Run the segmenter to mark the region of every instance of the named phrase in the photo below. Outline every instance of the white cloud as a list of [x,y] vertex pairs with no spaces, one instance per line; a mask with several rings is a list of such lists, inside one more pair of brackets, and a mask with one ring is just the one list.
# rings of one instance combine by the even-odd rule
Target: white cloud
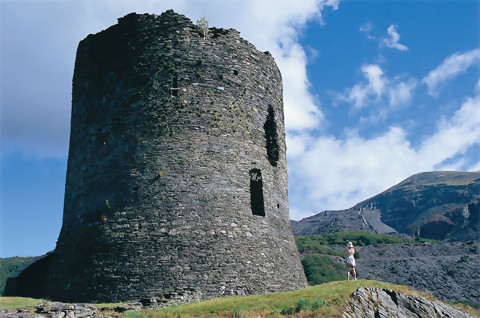
[[363,107],[381,102],[385,105],[395,106],[407,104],[411,101],[413,91],[417,84],[416,80],[412,78],[408,78],[404,80],[404,76],[399,76],[392,78],[385,77],[383,71],[378,64],[367,64],[362,66],[361,70],[365,80],[359,82],[352,87],[345,90],[344,94],[337,94],[336,97],[338,100],[354,104],[354,108],[359,109]]
[[[469,98],[465,101],[460,109],[456,111],[453,117],[449,119],[444,119],[439,122],[439,132],[428,138],[423,142],[419,152],[419,157],[423,158],[428,157],[432,154],[443,159],[451,158],[458,153],[464,153],[471,145],[480,143],[480,94],[473,98]],[[431,163],[441,165],[442,161]]]
[[286,130],[298,130],[315,128],[323,118],[323,114],[319,108],[319,104],[316,100],[314,96],[310,94],[309,90],[310,84],[307,77],[306,70],[306,55],[302,48],[298,44],[291,47],[288,57],[283,57],[276,60],[282,72],[282,76],[284,88],[285,118]]
[[438,86],[444,82],[449,80],[462,73],[466,72],[467,69],[475,65],[480,66],[480,48],[474,50],[463,53],[458,52],[445,59],[442,64],[433,70],[426,76],[422,80],[428,87],[428,91],[430,95],[434,96],[438,96]]
[[382,78],[383,72],[379,66],[377,65],[365,65],[362,67],[362,71],[367,79],[368,79],[369,83],[373,89],[377,96],[378,99],[382,94],[386,83],[384,78]]
[[305,134],[287,138],[289,150],[289,193],[292,218],[299,219],[327,209],[344,209],[383,191],[415,173],[434,170],[467,169],[472,171],[480,169],[480,164],[466,166],[466,159],[461,155],[471,147],[480,145],[480,94],[465,100],[452,117],[439,120],[436,133],[425,139],[416,147],[410,144],[406,131],[399,127],[390,127],[385,133],[369,139],[359,136],[355,130],[349,131],[343,140],[332,136],[321,136],[315,137]]
[[367,64],[361,67],[362,73],[365,78],[367,82],[363,81],[356,84],[350,89],[348,89],[346,95],[342,99],[349,102],[353,102],[356,108],[362,108],[373,99],[379,99],[383,92],[384,88],[386,84],[386,80],[383,76],[383,72],[379,66],[374,64]]
[[398,27],[395,25],[390,25],[387,30],[388,33],[390,37],[388,38],[384,38],[382,42],[382,44],[388,47],[400,50],[401,51],[407,51],[408,47],[404,45],[399,43],[400,37],[400,36],[396,29]]

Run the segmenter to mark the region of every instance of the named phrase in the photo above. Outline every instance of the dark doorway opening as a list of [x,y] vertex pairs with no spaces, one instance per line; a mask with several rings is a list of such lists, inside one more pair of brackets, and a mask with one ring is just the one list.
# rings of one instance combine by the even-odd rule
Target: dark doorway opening
[[250,185],[251,203],[251,207],[253,215],[257,215],[260,216],[265,217],[264,201],[263,192],[263,183],[262,179],[261,170],[257,169],[253,169],[249,171],[250,179]]

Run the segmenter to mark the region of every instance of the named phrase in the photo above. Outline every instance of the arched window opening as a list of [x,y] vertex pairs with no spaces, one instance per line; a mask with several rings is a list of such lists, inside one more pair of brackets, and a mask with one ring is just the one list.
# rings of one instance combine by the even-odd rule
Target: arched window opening
[[176,74],[173,79],[173,81],[171,91],[171,95],[174,96],[178,96],[178,89],[179,91],[178,84],[178,79]]
[[268,114],[264,126],[265,133],[266,143],[267,156],[268,160],[273,167],[277,167],[277,162],[279,158],[279,147],[278,140],[277,125],[273,108],[270,104],[268,108]]
[[263,192],[263,183],[262,179],[261,170],[257,169],[253,169],[249,171],[250,179],[250,184],[251,204],[252,214],[260,216],[265,217],[264,201]]

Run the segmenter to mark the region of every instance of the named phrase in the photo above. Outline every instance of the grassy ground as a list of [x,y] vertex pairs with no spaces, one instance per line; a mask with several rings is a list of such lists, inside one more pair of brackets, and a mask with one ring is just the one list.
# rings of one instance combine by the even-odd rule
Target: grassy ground
[[[131,312],[126,315],[131,318],[142,317],[160,318],[167,317],[272,317],[284,316],[299,317],[340,317],[346,304],[346,300],[359,286],[395,289],[410,294],[421,294],[411,288],[375,281],[360,280],[358,281],[338,281],[310,287],[304,290],[257,296],[218,298],[206,301],[172,306],[154,311]],[[421,296],[432,298],[426,293]]]
[[35,307],[41,303],[46,301],[42,299],[38,299],[19,297],[0,297],[0,309],[14,309],[26,307]]
[[[154,310],[130,311],[123,314],[115,314],[125,316],[129,318],[141,318],[146,317],[150,318],[195,317],[260,317],[258,318],[283,316],[296,317],[340,317],[346,304],[346,298],[359,287],[371,287],[395,289],[408,294],[419,294],[425,297],[432,299],[428,294],[420,293],[411,288],[383,282],[364,280],[356,281],[341,281],[331,282],[316,286],[312,286],[302,290],[265,295],[242,297],[223,297],[200,302],[193,302],[188,304],[174,305],[165,308]],[[11,309],[37,305],[43,301],[29,298],[11,297],[0,297],[0,309]],[[461,309],[475,315],[480,315],[480,311],[460,304]],[[108,304],[102,304],[97,307],[108,307]]]

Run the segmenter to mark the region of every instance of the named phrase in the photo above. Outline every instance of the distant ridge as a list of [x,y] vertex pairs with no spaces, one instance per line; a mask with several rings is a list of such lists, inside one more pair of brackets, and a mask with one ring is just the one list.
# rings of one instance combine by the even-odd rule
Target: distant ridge
[[359,203],[350,209],[335,211],[325,211],[299,221],[292,221],[292,227],[295,235],[306,235],[344,231],[363,230],[372,232],[385,233],[395,232],[440,240],[448,239],[454,241],[479,240],[480,216],[480,171],[472,172],[436,171],[415,174],[383,192],[373,197]]

